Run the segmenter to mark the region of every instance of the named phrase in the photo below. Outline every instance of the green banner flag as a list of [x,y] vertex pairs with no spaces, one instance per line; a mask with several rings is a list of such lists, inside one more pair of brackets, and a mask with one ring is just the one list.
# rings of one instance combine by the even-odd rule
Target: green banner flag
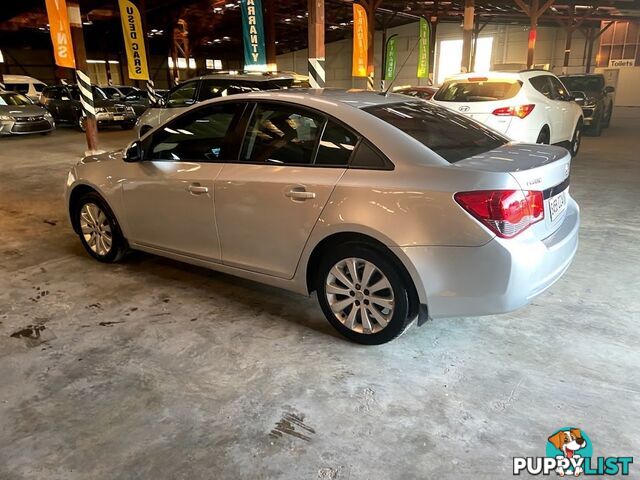
[[420,36],[419,37],[419,52],[418,59],[417,78],[428,78],[429,74],[429,61],[430,39],[430,26],[428,22],[425,18],[420,18],[419,27]]
[[265,42],[263,22],[263,13],[261,0],[241,0],[241,6],[244,48],[245,70],[266,70],[267,64],[265,50]]
[[398,35],[392,35],[387,41],[385,52],[385,69],[384,80],[392,80],[395,78],[397,63],[397,51],[396,36]]

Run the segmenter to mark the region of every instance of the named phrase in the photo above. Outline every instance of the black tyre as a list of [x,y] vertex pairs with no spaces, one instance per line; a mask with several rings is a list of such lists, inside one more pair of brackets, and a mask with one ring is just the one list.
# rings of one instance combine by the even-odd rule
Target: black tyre
[[359,243],[348,243],[331,250],[322,260],[319,266],[316,287],[318,300],[327,319],[343,336],[357,343],[368,345],[374,345],[386,343],[402,334],[410,326],[409,311],[408,288],[393,260],[376,249]]
[[603,121],[603,128],[608,128],[610,125],[611,118],[612,116],[613,106],[612,104],[604,116]]
[[87,124],[86,126],[87,121],[87,117],[83,115],[79,115],[76,121],[76,125],[77,129],[83,132],[86,132]]
[[81,242],[88,253],[97,260],[107,263],[117,262],[123,257],[127,250],[127,244],[116,219],[111,210],[103,199],[95,192],[88,192],[81,197],[74,207],[74,215],[75,223]]
[[576,157],[579,151],[582,139],[582,132],[583,126],[582,121],[579,121],[575,128],[574,132],[570,146],[570,152],[572,157]]
[[537,138],[536,143],[541,144],[549,144],[550,140],[550,135],[549,131],[545,126],[540,132]]
[[589,130],[589,134],[592,136],[597,137],[601,136],[603,128],[604,121],[603,117],[604,113],[600,113],[593,123],[591,125]]

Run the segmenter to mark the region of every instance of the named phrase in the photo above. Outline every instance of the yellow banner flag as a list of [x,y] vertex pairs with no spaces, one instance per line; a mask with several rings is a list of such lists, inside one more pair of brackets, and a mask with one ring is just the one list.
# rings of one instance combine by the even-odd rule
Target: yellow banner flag
[[66,0],[45,0],[54,52],[55,63],[60,67],[75,68],[75,61],[67,9]]
[[361,4],[353,3],[353,10],[354,21],[353,26],[353,47],[352,70],[352,76],[359,77],[367,77],[367,62],[368,40],[368,31],[367,14],[365,9]]
[[120,15],[123,30],[124,40],[127,56],[129,78],[135,80],[149,80],[149,77],[145,44],[145,33],[142,28],[142,24],[140,14],[136,6],[130,0],[119,0]]

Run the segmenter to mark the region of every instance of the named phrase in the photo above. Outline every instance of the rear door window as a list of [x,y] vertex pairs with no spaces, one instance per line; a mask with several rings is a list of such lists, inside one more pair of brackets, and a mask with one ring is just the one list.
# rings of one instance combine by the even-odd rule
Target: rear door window
[[6,83],[4,88],[8,91],[14,91],[23,94],[27,94],[29,90],[29,84],[27,83]]
[[550,75],[541,75],[534,77],[530,78],[529,81],[534,88],[536,90],[543,95],[548,98],[552,98],[551,84],[549,81]]
[[571,98],[569,93],[563,84],[557,78],[553,76],[548,76],[551,83],[552,93],[554,99],[559,100],[568,100]]
[[507,79],[489,79],[484,77],[476,78],[471,77],[466,79],[451,80],[444,83],[435,95],[435,100],[449,102],[475,102],[505,100],[513,97],[520,91],[522,84],[520,81]]
[[168,94],[166,103],[167,107],[182,107],[187,106],[193,104],[195,95],[197,88],[197,84],[195,81],[191,81],[179,86]]
[[265,103],[257,105],[248,127],[240,160],[244,162],[296,165],[308,165],[313,163],[316,146],[324,119],[321,115],[287,105]]
[[390,124],[414,138],[449,162],[453,163],[463,159],[489,151],[508,143],[507,139],[496,132],[465,116],[454,112],[444,107],[422,101],[377,105],[363,109]]
[[351,157],[353,151],[359,139],[358,135],[346,128],[330,120],[326,125],[320,141],[316,157],[315,164],[325,166],[347,166]]

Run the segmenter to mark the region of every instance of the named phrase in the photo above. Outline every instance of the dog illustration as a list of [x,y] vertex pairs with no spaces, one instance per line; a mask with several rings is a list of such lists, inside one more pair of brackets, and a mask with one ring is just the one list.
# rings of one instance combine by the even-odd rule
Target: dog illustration
[[[566,458],[570,459],[575,457],[580,458],[575,452],[585,447],[587,444],[582,435],[580,429],[571,429],[569,430],[562,430],[549,437],[548,441],[554,445],[557,449],[562,451],[565,459]],[[578,476],[583,472],[583,468],[577,467],[573,473],[574,476]],[[561,476],[565,476],[565,472],[563,468],[559,468],[555,471]]]

